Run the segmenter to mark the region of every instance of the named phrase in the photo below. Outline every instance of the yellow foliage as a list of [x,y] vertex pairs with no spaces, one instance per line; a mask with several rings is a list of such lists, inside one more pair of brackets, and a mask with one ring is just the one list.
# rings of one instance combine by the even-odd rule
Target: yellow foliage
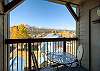
[[58,34],[62,35],[62,37],[70,38],[75,36],[76,35],[72,32],[67,31],[63,31]]
[[13,26],[11,29],[11,33],[10,38],[15,39],[21,39],[30,38],[29,34],[28,33],[28,28],[23,24],[21,24],[17,26]]

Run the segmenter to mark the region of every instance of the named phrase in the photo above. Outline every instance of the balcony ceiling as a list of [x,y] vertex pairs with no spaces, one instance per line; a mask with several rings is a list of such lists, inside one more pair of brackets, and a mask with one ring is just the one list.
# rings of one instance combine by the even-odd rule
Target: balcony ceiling
[[67,3],[65,2],[70,2],[75,4],[79,4],[78,5],[82,2],[86,0],[48,0],[48,1],[56,3],[65,5]]

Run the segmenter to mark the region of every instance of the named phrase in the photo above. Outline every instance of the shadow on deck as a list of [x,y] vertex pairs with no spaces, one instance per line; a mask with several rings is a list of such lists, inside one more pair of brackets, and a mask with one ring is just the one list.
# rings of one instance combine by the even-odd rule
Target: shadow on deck
[[56,71],[89,71],[87,69],[83,67],[77,68],[72,68],[68,70],[66,69],[68,68],[63,67],[61,68],[60,68]]
[[47,67],[49,68],[44,69],[46,68],[39,70],[42,71],[89,71],[87,69],[83,67],[77,68],[75,68],[67,69],[67,67],[63,67],[55,68],[51,68]]

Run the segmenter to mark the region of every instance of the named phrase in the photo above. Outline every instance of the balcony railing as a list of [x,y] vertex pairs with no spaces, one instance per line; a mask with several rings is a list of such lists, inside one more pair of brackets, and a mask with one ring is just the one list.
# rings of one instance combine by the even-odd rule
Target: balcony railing
[[7,67],[9,71],[13,71],[15,70],[19,71],[19,68],[22,71],[24,71],[24,68],[28,68],[31,69],[31,67],[35,64],[33,64],[31,56],[31,52],[35,52],[34,53],[36,57],[37,63],[38,61],[38,66],[39,68],[48,66],[49,65],[53,63],[49,61],[48,57],[47,57],[49,52],[67,52],[73,54],[75,56],[76,56],[76,52],[77,46],[76,48],[77,40],[79,39],[75,38],[37,38],[35,39],[8,39],[6,40],[7,48],[7,54],[8,52],[7,56],[8,60],[7,58],[7,63],[8,63]]

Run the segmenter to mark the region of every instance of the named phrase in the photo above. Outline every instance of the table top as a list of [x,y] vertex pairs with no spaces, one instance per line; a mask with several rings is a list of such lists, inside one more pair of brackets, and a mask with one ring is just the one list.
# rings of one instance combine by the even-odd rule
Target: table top
[[69,53],[63,52],[52,52],[48,53],[48,59],[51,61],[62,64],[66,64],[70,63],[75,62],[76,58],[75,56]]

